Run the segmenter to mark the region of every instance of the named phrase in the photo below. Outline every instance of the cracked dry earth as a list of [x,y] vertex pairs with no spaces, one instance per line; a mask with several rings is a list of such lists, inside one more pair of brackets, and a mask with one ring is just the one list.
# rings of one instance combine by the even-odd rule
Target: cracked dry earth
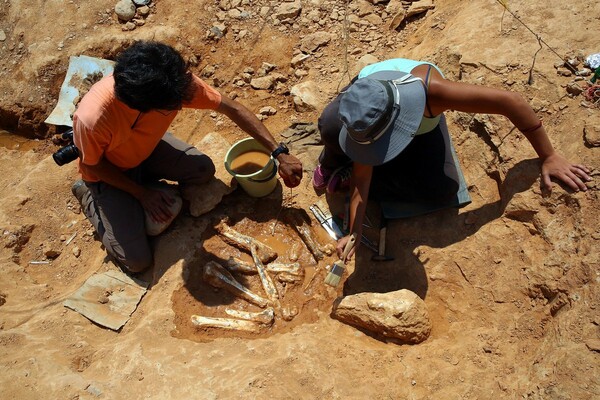
[[[0,399],[238,398],[315,399],[600,399],[600,207],[598,186],[600,110],[567,91],[568,85],[584,83],[561,72],[559,56],[577,60],[600,51],[598,5],[588,1],[504,1],[518,20],[494,0],[436,0],[426,10],[399,23],[397,17],[412,2],[303,0],[296,3],[262,0],[188,1],[154,0],[141,24],[134,29],[116,20],[113,1],[0,0],[0,228]],[[556,184],[551,195],[540,193],[538,160],[526,140],[502,117],[449,112],[448,123],[473,202],[463,209],[443,211],[417,218],[389,222],[388,249],[394,262],[373,264],[369,250],[363,248],[349,267],[350,276],[338,290],[325,288],[317,279],[311,292],[290,283],[283,301],[298,313],[290,322],[279,318],[270,330],[241,334],[194,328],[189,318],[195,314],[216,315],[236,301],[222,290],[215,291],[200,280],[200,267],[209,259],[233,254],[238,250],[223,243],[214,232],[214,219],[227,214],[236,228],[270,242],[284,253],[299,240],[296,231],[282,220],[288,209],[306,209],[318,199],[309,183],[318,147],[301,154],[307,172],[300,187],[292,192],[280,187],[265,199],[253,199],[239,189],[224,198],[219,206],[203,217],[179,216],[169,230],[155,240],[156,266],[143,276],[151,287],[120,333],[102,328],[63,306],[63,301],[95,273],[114,269],[68,190],[77,173],[75,163],[57,168],[50,155],[57,149],[49,139],[56,129],[43,123],[56,104],[70,56],[85,55],[110,59],[135,39],[155,39],[170,43],[183,53],[193,71],[258,114],[266,106],[264,121],[275,137],[295,122],[316,122],[320,111],[366,60],[400,57],[426,59],[439,65],[450,79],[514,90],[528,99],[546,126],[554,146],[569,159],[589,165],[594,178],[587,192],[574,193]],[[425,301],[433,326],[429,339],[417,345],[402,345],[356,329],[330,318],[331,304],[341,294],[391,291],[409,288]],[[171,127],[177,136],[194,144],[215,131],[231,143],[245,136],[228,121],[210,112],[183,110]],[[313,81],[317,100],[313,109],[294,106],[292,87]],[[278,75],[269,89],[254,89],[248,82],[266,66]],[[332,260],[314,264],[306,248],[301,248],[300,259],[310,274]],[[301,9],[289,15],[282,12],[282,5]],[[339,209],[340,199],[320,197]],[[365,232],[376,241],[377,229]],[[544,40],[542,45],[527,27]]]

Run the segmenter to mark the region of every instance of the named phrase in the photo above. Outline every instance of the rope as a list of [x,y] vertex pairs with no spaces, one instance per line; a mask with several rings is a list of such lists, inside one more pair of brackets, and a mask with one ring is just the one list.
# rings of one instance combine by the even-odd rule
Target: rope
[[584,91],[584,96],[587,100],[595,103],[599,103],[600,101],[600,84],[596,84],[591,86]]
[[348,9],[348,5],[350,0],[345,0],[344,7],[344,19],[343,30],[344,58],[343,56],[344,62],[344,70],[341,77],[336,89],[336,93],[338,93],[343,80],[344,76],[347,76],[349,81],[353,80],[349,73],[348,52],[349,32]]
[[[515,14],[510,10],[506,4],[506,0],[496,0],[500,5],[520,23],[536,37],[539,43],[544,45],[562,61],[563,61],[565,66],[570,69],[572,73],[577,73],[577,70],[567,62],[566,63],[563,56],[562,56],[543,40],[541,36],[535,32],[527,25]],[[537,51],[536,54],[537,56]]]

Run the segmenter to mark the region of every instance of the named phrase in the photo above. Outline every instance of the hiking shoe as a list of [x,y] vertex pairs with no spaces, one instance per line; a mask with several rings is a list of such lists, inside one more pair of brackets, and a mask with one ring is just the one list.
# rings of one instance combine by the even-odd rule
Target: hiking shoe
[[338,168],[332,173],[327,185],[327,192],[331,194],[338,192],[346,192],[349,188],[352,175],[352,165],[348,166],[345,166]]
[[328,185],[329,180],[332,174],[332,171],[328,169],[323,167],[319,164],[314,171],[313,176],[313,186],[315,190],[321,190],[325,189]]
[[80,180],[75,181],[71,188],[71,190],[73,194],[81,205],[82,205],[82,200],[87,191],[89,190],[86,185],[84,181],[80,179]]

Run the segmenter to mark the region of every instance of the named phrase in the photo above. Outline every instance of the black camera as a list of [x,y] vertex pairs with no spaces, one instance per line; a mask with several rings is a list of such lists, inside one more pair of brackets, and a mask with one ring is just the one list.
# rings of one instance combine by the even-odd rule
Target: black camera
[[70,143],[65,146],[61,148],[53,154],[53,158],[57,165],[61,166],[73,161],[79,157],[79,151],[73,143],[73,130],[69,128],[69,130],[61,134],[57,135],[53,140],[54,142],[63,143]]

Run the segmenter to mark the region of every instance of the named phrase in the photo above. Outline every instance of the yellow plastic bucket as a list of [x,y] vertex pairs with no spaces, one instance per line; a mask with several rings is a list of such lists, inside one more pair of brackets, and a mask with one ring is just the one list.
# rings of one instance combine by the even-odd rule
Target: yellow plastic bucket
[[[270,155],[268,150],[254,138],[246,138],[235,143],[228,151],[225,157],[225,168],[238,182],[245,191],[252,197],[263,197],[269,195],[275,188],[277,184],[277,166],[275,160]],[[234,160],[241,155],[250,151],[258,151],[264,153],[270,157],[267,163],[258,171],[245,175],[237,173],[231,169],[231,165]]]

